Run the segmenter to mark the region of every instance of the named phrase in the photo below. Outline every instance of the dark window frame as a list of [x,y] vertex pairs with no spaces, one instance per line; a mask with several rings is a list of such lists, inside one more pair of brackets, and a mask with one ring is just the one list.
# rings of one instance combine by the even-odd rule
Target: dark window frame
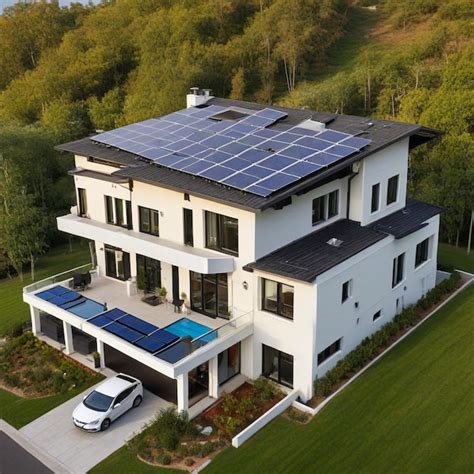
[[388,179],[387,186],[387,198],[386,202],[387,206],[394,203],[398,201],[399,176],[400,175],[395,175]]
[[[128,252],[126,252],[119,248],[109,245],[105,244],[104,249],[105,254],[106,258],[106,276],[122,281],[126,281],[131,278],[130,255]],[[123,273],[123,277],[118,275],[117,270],[117,252],[122,252]],[[107,255],[112,253],[114,251],[114,269],[110,273],[108,264]]]
[[373,314],[373,320],[374,322],[381,318],[382,316],[382,311],[380,308],[378,311]]
[[[190,291],[190,299],[191,309],[201,314],[214,318],[230,319],[229,310],[229,281],[227,273],[217,274],[204,274],[197,272],[189,271]],[[212,282],[215,287],[215,297],[216,305],[215,312],[210,312],[205,309],[205,299],[206,278],[215,280]],[[219,293],[219,289],[222,278],[225,274],[226,280],[226,292],[227,306],[226,315],[220,312],[220,304],[221,299]],[[193,275],[199,275],[200,283],[200,293],[201,307],[195,305],[193,294]]]
[[[265,344],[262,344],[262,375],[267,378],[287,387],[292,388],[294,387],[294,357],[293,355],[279,350]],[[264,369],[266,365],[266,355],[265,347],[269,348],[275,352],[278,358],[278,378],[271,377],[270,375],[265,375]],[[292,377],[293,381],[292,384],[287,383],[286,381],[282,380],[281,373],[281,365],[282,355],[287,356],[292,359]]]
[[[290,320],[294,320],[294,286],[288,285],[284,283],[272,280],[265,278],[261,278],[261,296],[262,294],[261,303],[261,307],[262,311],[269,312]],[[277,284],[277,293],[276,310],[269,309],[265,304],[266,299],[266,292],[265,290],[267,281]],[[283,307],[286,303],[283,303],[283,286],[285,286],[293,289],[293,303],[292,307],[291,316],[287,315],[283,313]],[[287,303],[286,306],[290,306]]]
[[328,196],[327,201],[328,201],[327,208],[327,218],[328,220],[338,215],[339,213],[339,189],[337,189],[327,194],[329,195]]
[[183,241],[184,245],[194,247],[193,221],[193,209],[183,208]]
[[372,185],[371,198],[371,213],[374,213],[380,210],[380,183],[377,183]]
[[[205,213],[205,247],[214,250],[234,256],[238,257],[239,253],[239,224],[237,218],[232,217],[206,210]],[[225,224],[225,220],[235,221],[237,232],[237,249],[230,249],[225,247],[223,237]],[[210,225],[209,224],[211,218],[216,218],[216,228],[215,245],[210,241],[215,239],[210,235],[209,230]]]
[[[160,213],[158,210],[149,208],[144,206],[138,206],[139,226],[139,231],[146,234],[155,236],[159,237],[160,223]],[[144,225],[142,218],[142,213],[148,212],[149,230],[144,229],[143,225]],[[158,232],[152,232],[153,225],[152,227],[152,221],[154,216],[156,216],[157,220]]]
[[350,279],[343,283],[342,288],[341,300],[341,304],[342,304],[351,298],[352,294],[352,279]]
[[239,342],[230,347],[218,354],[218,372],[219,370],[219,358],[222,356],[224,352],[228,352],[232,347],[237,346],[238,348],[238,367],[237,371],[233,374],[222,380],[221,381],[218,377],[218,385],[221,386],[227,382],[241,373],[241,364],[242,366],[241,359],[242,352],[241,347],[241,343],[239,340]]
[[87,192],[85,188],[77,188],[78,196],[78,201],[77,199],[78,207],[78,215],[81,217],[87,217],[87,212],[88,208],[87,203]]
[[422,241],[417,244],[415,254],[415,268],[417,268],[427,261],[429,260],[429,248],[430,238],[428,237]]
[[105,206],[106,222],[108,224],[110,224],[115,225],[114,210],[114,202],[112,196],[106,195],[104,195]]
[[392,276],[392,288],[393,288],[400,284],[404,279],[404,269],[405,257],[405,253],[403,253],[393,259]]
[[327,195],[323,195],[313,199],[312,205],[312,225],[314,226],[326,221],[326,205]]
[[341,350],[342,342],[342,338],[340,338],[334,342],[318,353],[317,358],[317,362],[318,366],[325,362],[327,360],[335,354]]

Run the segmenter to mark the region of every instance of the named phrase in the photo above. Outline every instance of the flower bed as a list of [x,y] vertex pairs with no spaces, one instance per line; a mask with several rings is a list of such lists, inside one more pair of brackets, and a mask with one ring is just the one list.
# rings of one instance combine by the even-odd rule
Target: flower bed
[[[231,393],[223,395],[218,402],[193,421],[189,421],[186,414],[178,413],[175,408],[169,408],[160,412],[154,422],[141,433],[130,441],[128,446],[137,456],[141,460],[149,464],[170,467],[187,470],[194,470],[229,445],[232,437],[250,424],[283,398],[283,394],[266,380],[257,380],[254,385],[246,383]],[[212,427],[212,434],[206,435],[201,433],[203,427]]]
[[366,338],[352,351],[346,357],[339,361],[335,367],[330,370],[322,377],[314,380],[314,397],[308,401],[308,405],[314,408],[320,404],[324,399],[336,391],[340,386],[397,340],[412,327],[422,320],[434,307],[445,299],[461,285],[461,278],[460,274],[455,272],[449,277],[431,290],[413,306],[408,307],[383,326],[371,336]]
[[68,392],[76,387],[100,381],[102,376],[65,357],[59,352],[38,339],[30,333],[26,333],[18,337],[7,340],[0,348],[0,382],[5,388],[25,397],[33,398]]

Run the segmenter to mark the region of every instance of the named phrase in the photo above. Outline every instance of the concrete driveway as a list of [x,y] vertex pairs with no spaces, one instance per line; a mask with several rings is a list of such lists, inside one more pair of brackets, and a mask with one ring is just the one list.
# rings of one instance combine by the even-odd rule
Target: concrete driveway
[[44,452],[66,468],[68,472],[76,474],[83,474],[104,459],[123,445],[147,423],[152,420],[158,411],[171,405],[170,403],[145,390],[144,399],[139,408],[131,410],[113,423],[107,431],[96,433],[86,433],[72,425],[72,412],[83,398],[91,389],[88,390],[70,400],[23,427],[20,431],[37,449]]

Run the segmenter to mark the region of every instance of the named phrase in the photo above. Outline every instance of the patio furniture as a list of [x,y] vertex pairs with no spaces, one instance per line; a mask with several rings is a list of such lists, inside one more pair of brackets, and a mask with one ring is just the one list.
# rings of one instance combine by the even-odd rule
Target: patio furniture
[[181,312],[181,308],[184,303],[184,299],[180,299],[176,298],[178,299],[173,299],[172,303],[174,307],[174,312]]
[[88,287],[90,286],[91,282],[91,276],[90,272],[86,272],[86,273],[77,274],[73,276],[73,289],[78,289],[82,291],[83,291]]

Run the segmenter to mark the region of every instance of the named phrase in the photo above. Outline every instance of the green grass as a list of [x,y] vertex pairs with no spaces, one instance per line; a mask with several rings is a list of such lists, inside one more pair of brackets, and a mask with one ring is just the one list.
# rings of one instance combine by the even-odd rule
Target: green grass
[[65,393],[36,399],[29,399],[20,397],[6,390],[0,389],[0,419],[3,419],[16,428],[20,428],[27,424],[54,408],[77,395],[92,385],[97,383],[98,379]]
[[292,473],[297,472],[417,473],[426,472],[473,473],[474,468],[473,435],[474,413],[472,409],[474,384],[472,375],[474,319],[474,284],[464,292],[384,357],[337,397],[307,425],[297,425],[280,416],[239,449],[229,448],[218,456],[204,472]]
[[[29,319],[29,313],[28,306],[22,300],[22,291],[23,287],[31,283],[30,275],[25,272],[23,282],[17,277],[10,279],[4,279],[0,280],[0,336],[5,334],[16,324]],[[82,241],[73,245],[73,251],[69,252],[69,246],[60,246],[50,250],[48,253],[39,259],[37,264],[36,281],[43,279],[49,276],[63,272],[86,263],[90,261],[89,250],[87,242]]]
[[474,248],[469,255],[467,255],[466,248],[462,247],[455,247],[455,246],[443,243],[440,242],[438,252],[438,264],[447,267],[453,267],[459,270],[463,270],[467,272],[474,273]]

